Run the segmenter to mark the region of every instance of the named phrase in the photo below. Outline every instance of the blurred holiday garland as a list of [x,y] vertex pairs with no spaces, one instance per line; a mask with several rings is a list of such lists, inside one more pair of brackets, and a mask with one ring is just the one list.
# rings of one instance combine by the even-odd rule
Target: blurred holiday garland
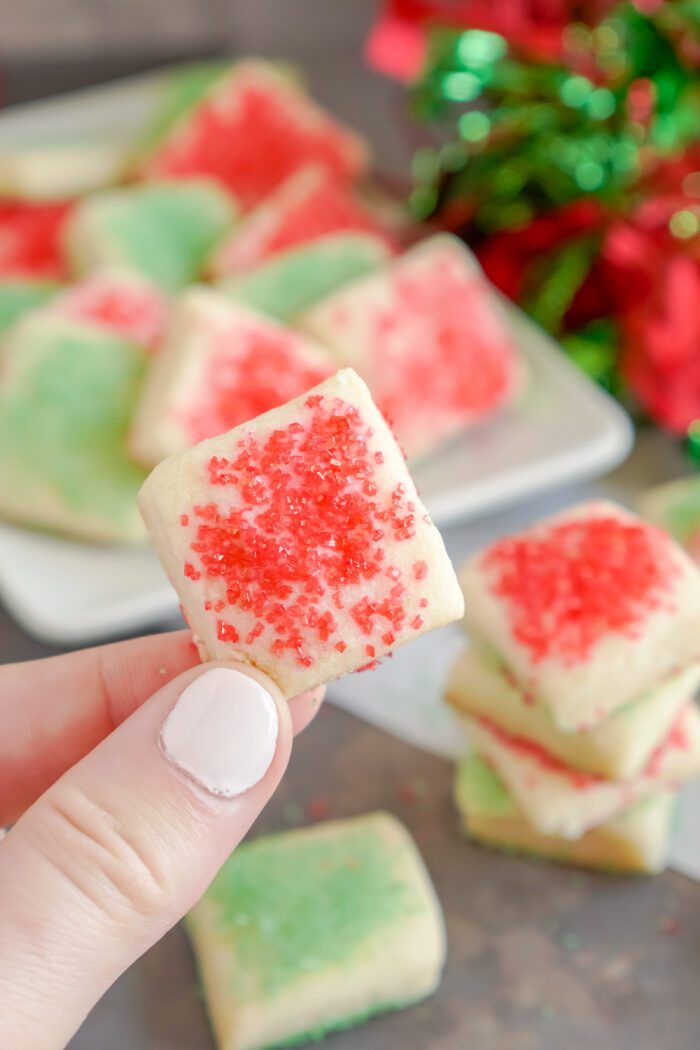
[[489,277],[559,339],[580,366],[615,394],[629,388],[645,411],[663,427],[688,435],[700,454],[700,279],[700,0],[577,3],[567,0],[388,0],[368,48],[375,66],[409,78],[412,111],[430,132],[431,143],[415,152],[410,207],[417,219],[434,219],[462,234],[477,252]]

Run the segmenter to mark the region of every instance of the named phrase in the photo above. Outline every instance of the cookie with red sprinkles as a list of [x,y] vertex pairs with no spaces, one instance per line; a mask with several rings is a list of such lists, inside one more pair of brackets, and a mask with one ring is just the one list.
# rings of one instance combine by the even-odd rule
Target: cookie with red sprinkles
[[237,652],[271,675],[287,698],[379,659],[397,646],[462,616],[463,597],[440,535],[418,497],[399,448],[363,381],[349,368],[288,403],[161,463],[152,473],[139,494],[142,513],[204,658],[223,659]]
[[366,169],[369,152],[361,138],[327,113],[311,99],[299,82],[272,65],[258,60],[237,62],[228,73],[217,79],[201,100],[181,117],[153,147],[141,167],[140,176],[155,180],[200,177],[214,178],[233,194],[244,209],[251,209],[296,171],[309,165],[318,165],[342,181],[352,181]]
[[177,304],[169,337],[150,370],[132,427],[131,446],[138,459],[151,466],[172,454],[180,453],[204,439],[220,434],[300,395],[333,374],[335,367],[327,352],[302,335],[268,317],[201,287],[186,292]]
[[51,304],[51,311],[86,325],[113,332],[146,350],[155,351],[159,348],[165,336],[169,317],[169,303],[166,297],[157,287],[128,271],[120,272],[101,271],[72,286],[54,298]]
[[381,410],[392,424],[399,441],[411,459],[427,454],[468,426],[485,419],[509,405],[521,389],[524,374],[518,348],[491,289],[471,253],[458,238],[445,233],[427,239],[383,269],[348,284],[315,305],[301,318],[300,324],[335,353],[338,362],[355,368],[368,384]]
[[511,734],[486,717],[463,717],[470,743],[497,773],[531,826],[541,833],[577,840],[588,830],[612,819],[638,803],[662,791],[677,790],[680,785],[700,775],[700,715],[692,702],[688,702],[681,710],[667,735],[656,748],[643,771],[636,777],[623,781],[614,781],[572,769],[530,740]]
[[283,253],[334,234],[361,233],[381,237],[390,248],[394,242],[375,216],[360,202],[351,189],[322,167],[312,166],[298,171],[287,179],[237,226],[233,232],[216,250],[211,268],[215,276],[222,277],[244,273]]
[[700,572],[670,536],[610,502],[593,502],[574,507],[523,532],[503,538],[469,559],[459,574],[467,607],[467,628],[492,647],[518,679],[521,687],[546,706],[559,729],[568,733],[598,724],[614,711],[655,686],[700,657]]

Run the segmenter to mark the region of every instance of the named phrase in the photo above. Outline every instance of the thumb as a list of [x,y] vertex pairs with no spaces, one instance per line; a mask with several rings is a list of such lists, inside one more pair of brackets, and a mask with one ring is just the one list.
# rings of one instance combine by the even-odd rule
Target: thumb
[[124,969],[167,931],[195,902],[268,801],[286,768],[293,737],[289,709],[270,679],[244,664],[217,664],[192,669],[167,684],[86,757],[57,781],[21,818],[0,845],[0,1047],[54,1050],[64,1046],[92,1006]]

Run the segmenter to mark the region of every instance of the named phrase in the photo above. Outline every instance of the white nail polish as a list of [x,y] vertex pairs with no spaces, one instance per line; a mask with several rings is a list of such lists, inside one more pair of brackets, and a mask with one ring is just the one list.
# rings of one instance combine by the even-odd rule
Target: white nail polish
[[269,693],[255,680],[231,668],[220,667],[203,672],[187,686],[163,724],[160,738],[163,751],[170,760],[210,793],[227,798],[241,794],[259,782],[268,770],[274,756],[278,733],[278,718],[275,704]]

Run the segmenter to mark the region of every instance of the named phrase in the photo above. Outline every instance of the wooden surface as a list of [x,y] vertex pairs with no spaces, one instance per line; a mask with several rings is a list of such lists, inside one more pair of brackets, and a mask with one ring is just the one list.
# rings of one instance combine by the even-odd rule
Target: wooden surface
[[[290,826],[314,802],[327,802],[330,816],[350,815],[379,808],[391,809],[409,825],[423,852],[445,909],[450,947],[444,980],[436,996],[426,1003],[331,1038],[327,1045],[334,1050],[696,1050],[700,1043],[700,885],[669,873],[652,880],[616,880],[505,857],[470,846],[461,837],[451,798],[452,771],[449,764],[418,751],[327,706],[297,744],[285,783],[254,830],[258,833]],[[372,0],[260,0],[246,7],[234,27],[238,48],[302,59],[321,98],[369,134],[384,169],[403,171],[412,140],[406,137],[400,91],[362,70],[359,54],[363,33],[374,6]],[[104,997],[73,1042],[69,1050],[210,1050],[213,1046],[197,991],[185,936],[178,927],[136,965]],[[80,61],[10,62],[11,97],[17,101],[147,64],[142,55],[104,63],[85,53]],[[605,489],[623,496],[667,471],[667,447],[653,441]],[[41,657],[52,651],[24,635],[0,610],[0,662]]]
[[[451,797],[451,766],[400,742],[328,706],[296,744],[291,767],[278,793],[256,827],[255,834],[291,826],[301,816],[306,822],[309,805],[327,804],[329,817],[348,816],[379,809],[391,810],[409,825],[427,862],[445,911],[449,942],[449,960],[441,987],[432,999],[400,1013],[388,1015],[328,1040],[329,1050],[590,1050],[695,1050],[700,1044],[700,1011],[697,1006],[700,971],[700,886],[670,874],[651,880],[618,880],[506,857],[471,846],[462,839]],[[184,933],[176,928],[108,993],[70,1046],[73,1050],[213,1050]]]

